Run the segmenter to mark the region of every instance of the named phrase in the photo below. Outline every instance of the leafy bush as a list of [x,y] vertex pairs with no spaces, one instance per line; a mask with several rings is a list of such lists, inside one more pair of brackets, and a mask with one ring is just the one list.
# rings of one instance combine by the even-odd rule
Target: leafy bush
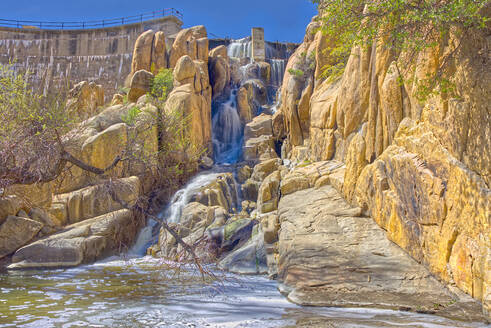
[[[448,37],[451,30],[454,35],[462,40],[470,30],[484,28],[489,18],[482,16],[480,12],[488,0],[423,0],[419,1],[403,0],[387,0],[377,1],[355,0],[311,0],[319,6],[320,18],[322,25],[321,30],[329,37],[331,46],[329,54],[335,63],[323,68],[327,72],[327,76],[331,73],[339,75],[346,63],[351,50],[355,46],[369,46],[377,40],[383,40],[384,46],[396,53],[403,51],[413,55],[407,56],[410,62],[404,64],[408,67],[415,59],[414,53],[437,46],[439,41]],[[424,82],[423,94],[430,94],[437,86],[449,91],[448,80],[445,79],[442,66],[439,71]],[[449,62],[443,58],[442,63]]]
[[129,125],[134,125],[135,121],[137,117],[141,112],[141,110],[139,107],[135,106],[133,106],[128,112],[127,114],[122,116],[122,118],[123,122]]
[[304,71],[300,70],[301,69],[296,69],[290,68],[288,71],[290,74],[298,78],[300,78],[304,76]]
[[34,87],[28,83],[30,76],[29,72],[16,71],[12,64],[4,65],[0,64],[0,118],[1,122],[0,127],[0,189],[7,187],[14,182],[25,181],[30,184],[37,179],[42,181],[45,172],[51,172],[54,164],[59,161],[59,154],[58,137],[72,126],[73,120],[65,114],[65,100],[62,96],[50,97],[37,94],[33,91]]
[[170,69],[161,69],[155,76],[153,82],[152,81],[151,94],[152,96],[163,102],[167,99],[168,94],[172,91],[173,87],[173,71]]

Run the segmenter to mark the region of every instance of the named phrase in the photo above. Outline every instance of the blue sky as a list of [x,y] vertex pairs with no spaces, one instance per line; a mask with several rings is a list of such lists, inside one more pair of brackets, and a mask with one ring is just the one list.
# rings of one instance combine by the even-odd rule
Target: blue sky
[[174,7],[184,13],[184,23],[185,27],[196,25],[206,25],[208,32],[220,37],[240,38],[249,35],[251,27],[259,26],[265,28],[265,38],[270,41],[280,41],[301,42],[306,26],[316,12],[315,7],[309,0],[208,0],[204,1],[188,0],[165,0],[161,1],[153,0],[85,0],[81,1],[67,0],[0,0],[2,4],[0,8],[0,18],[7,19],[32,20],[71,21],[93,20],[128,16],[170,7]]

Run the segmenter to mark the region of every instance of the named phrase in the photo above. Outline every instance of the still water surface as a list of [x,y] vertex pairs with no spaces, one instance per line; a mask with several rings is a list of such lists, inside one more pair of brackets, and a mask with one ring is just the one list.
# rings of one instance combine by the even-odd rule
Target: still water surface
[[191,327],[295,327],[297,322],[313,317],[324,322],[322,327],[483,327],[477,323],[454,322],[440,317],[393,311],[361,309],[315,308],[301,307],[288,302],[277,290],[276,282],[263,277],[217,273],[220,277],[219,281],[204,282],[193,270],[181,271],[178,277],[158,260],[148,257],[130,259],[113,258],[103,262],[71,269],[40,271],[14,271],[0,273],[0,327]]

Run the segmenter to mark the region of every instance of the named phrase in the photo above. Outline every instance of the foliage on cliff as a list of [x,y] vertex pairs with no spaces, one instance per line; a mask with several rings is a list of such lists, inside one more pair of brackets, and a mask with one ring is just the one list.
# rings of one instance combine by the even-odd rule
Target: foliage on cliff
[[[107,160],[102,168],[96,163],[83,162],[87,159],[82,156],[80,141],[90,127],[90,121],[80,123],[77,119],[67,113],[65,96],[59,95],[55,100],[36,93],[28,81],[28,73],[17,72],[13,65],[0,65],[0,118],[3,122],[0,126],[0,191],[12,185],[21,184],[46,183],[63,177],[70,179],[70,167],[75,166],[83,170],[96,175],[116,177],[115,172],[124,176],[125,171],[111,170],[121,163],[126,167],[141,167],[140,172],[152,171],[156,180],[155,187],[179,184],[181,179],[196,167],[201,151],[191,147],[191,140],[184,132],[188,121],[182,114],[175,111],[165,112],[161,109],[153,111],[144,109],[145,105],[127,107],[126,112],[120,119],[128,126],[127,140],[122,147],[122,152]],[[172,83],[172,75],[163,70],[155,79],[154,88],[155,104],[157,108],[162,108]],[[149,135],[156,140],[149,140],[148,131],[156,130],[155,135]]]
[[57,141],[58,137],[57,133],[64,133],[71,125],[70,119],[64,115],[64,101],[59,99],[51,99],[35,93],[32,86],[28,84],[29,73],[15,72],[13,65],[0,65],[0,118],[1,122],[0,127],[0,189],[14,183],[31,183],[51,175],[52,171],[58,168],[53,164],[59,162],[59,154]]
[[[418,53],[423,50],[437,46],[439,42],[448,38],[451,34],[459,39],[464,39],[469,32],[484,28],[490,19],[481,13],[488,0],[389,0],[377,1],[355,0],[311,0],[318,5],[323,32],[328,35],[331,41],[330,56],[334,58],[337,64],[323,67],[327,76],[342,70],[354,46],[369,46],[377,40],[383,40],[383,45],[396,53],[404,52],[408,54],[408,65],[414,64]],[[443,92],[449,91],[451,86],[445,73],[445,66],[449,58],[444,58],[438,72],[433,76],[428,76],[426,80],[420,82],[422,98],[430,94],[437,87]],[[451,57],[452,53],[445,56]]]
[[155,76],[152,84],[151,91],[151,95],[161,101],[165,101],[173,88],[173,71],[170,69],[166,69],[162,68]]

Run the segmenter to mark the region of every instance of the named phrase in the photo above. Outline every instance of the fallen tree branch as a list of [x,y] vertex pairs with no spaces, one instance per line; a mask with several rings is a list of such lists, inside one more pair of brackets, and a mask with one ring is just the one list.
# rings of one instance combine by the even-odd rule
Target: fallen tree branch
[[122,156],[118,155],[108,167],[104,168],[103,169],[92,166],[76,158],[72,155],[63,149],[62,151],[61,158],[66,161],[71,163],[76,166],[88,172],[93,173],[99,175],[101,175],[109,171],[118,165],[118,163],[122,160]]

